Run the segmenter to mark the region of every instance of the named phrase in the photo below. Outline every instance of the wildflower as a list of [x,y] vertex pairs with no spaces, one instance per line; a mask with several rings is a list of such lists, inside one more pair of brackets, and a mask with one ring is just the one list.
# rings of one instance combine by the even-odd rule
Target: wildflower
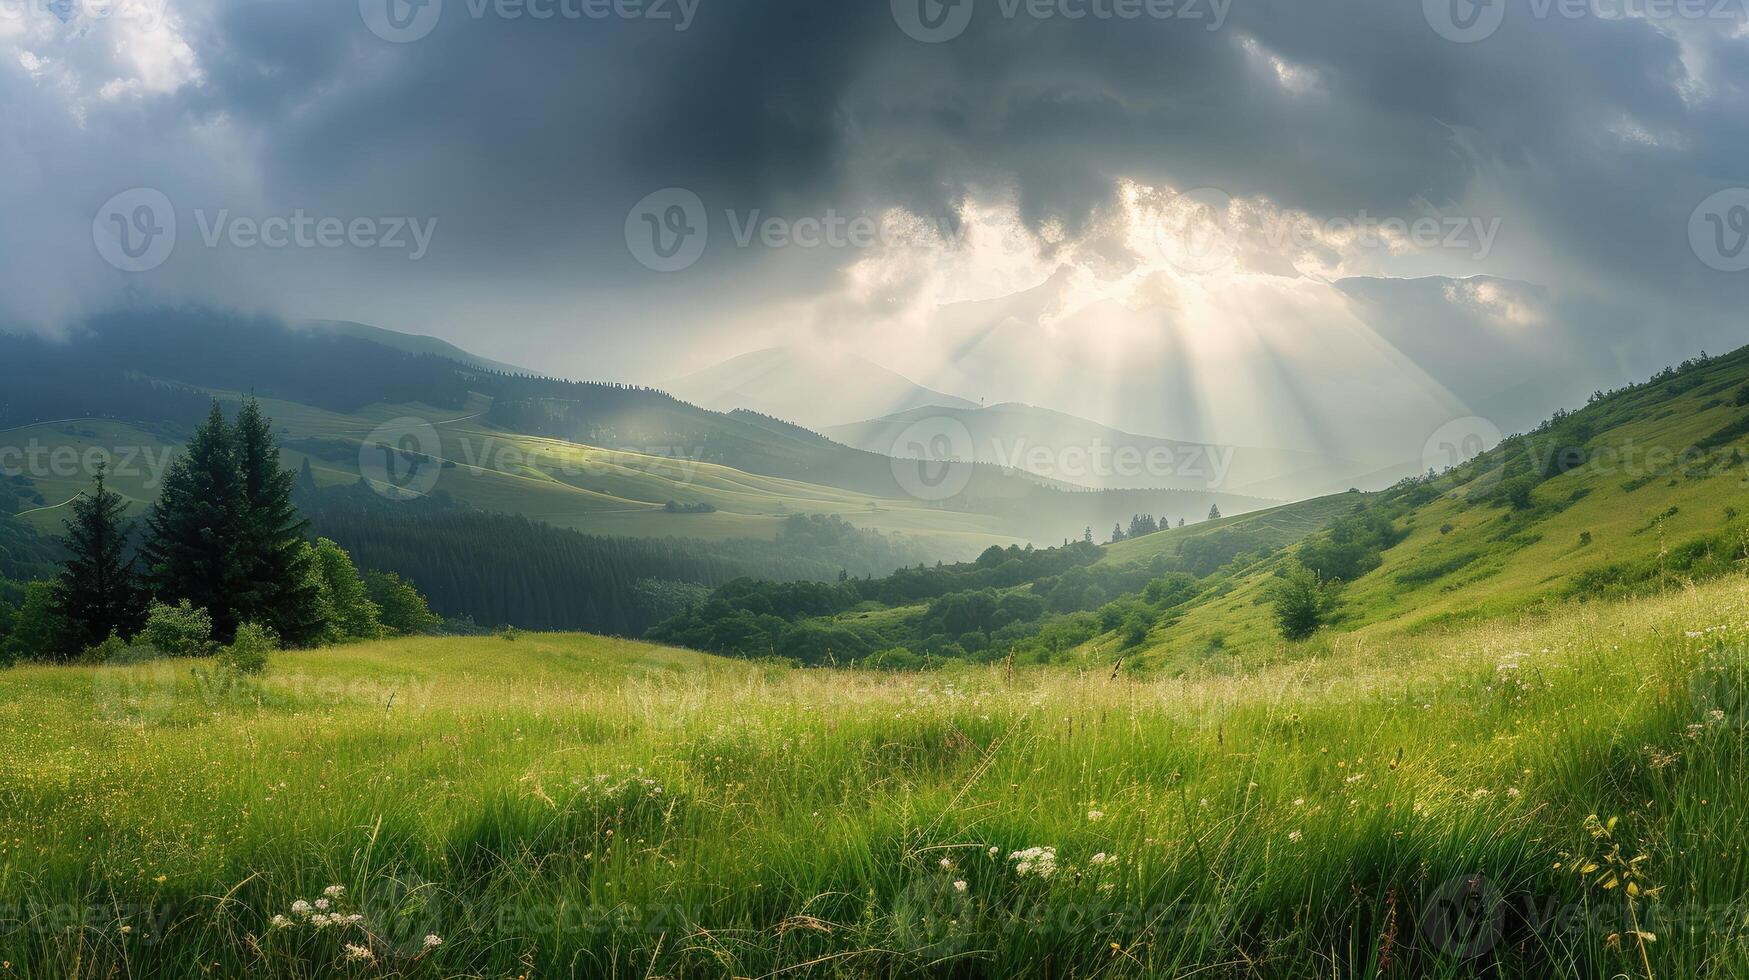
[[314,907],[318,910],[326,911],[330,906],[330,901],[325,898],[315,900]]
[[1091,822],[1096,822],[1104,818],[1104,813],[1101,811],[1096,809],[1088,811],[1087,818]]
[[1304,806],[1305,800],[1302,798],[1297,798],[1292,801],[1292,805],[1296,807]]
[[996,846],[992,846],[988,848],[988,856],[993,859],[997,857],[999,853],[999,848]]
[[375,963],[375,955],[368,947],[349,943],[344,945],[347,960],[352,962]]
[[425,950],[432,950],[442,945],[444,941],[442,938],[434,934],[429,934],[424,937],[422,945]]
[[1016,851],[1009,856],[1009,860],[1015,862],[1015,872],[1017,876],[1024,877],[1035,874],[1042,879],[1050,879],[1057,871],[1057,855],[1054,847],[1035,847],[1020,851]]
[[969,884],[964,880],[957,880],[953,882],[953,887],[956,892],[966,892]]
[[292,924],[292,920],[282,914],[275,914],[270,921],[271,928],[278,929],[289,928]]
[[337,899],[343,897],[346,891],[345,887],[340,884],[331,885],[324,889],[323,896],[330,899]]
[[1090,863],[1097,866],[1116,862],[1114,857],[1103,852],[1099,852],[1092,856]]
[[1519,789],[1515,787],[1506,789],[1506,794],[1508,797],[1515,798],[1519,797],[1521,793]]
[[312,925],[319,929],[328,927],[333,920],[330,916],[324,913],[316,913],[309,918]]
[[1298,830],[1293,830],[1288,835],[1289,842],[1299,842],[1303,836],[1302,832]]
[[293,903],[291,910],[293,913],[301,916],[306,916],[310,914],[312,909],[309,903],[305,900],[299,899]]
[[952,862],[949,858],[943,857],[939,862],[939,866],[944,870],[952,869],[953,865]]

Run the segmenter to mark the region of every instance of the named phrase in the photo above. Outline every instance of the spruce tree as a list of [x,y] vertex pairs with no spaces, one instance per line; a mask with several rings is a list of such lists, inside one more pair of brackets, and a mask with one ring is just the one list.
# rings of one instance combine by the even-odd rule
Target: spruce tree
[[138,632],[145,619],[144,601],[127,547],[126,500],[106,488],[104,466],[99,463],[91,492],[79,495],[71,504],[72,514],[62,541],[69,554],[55,587],[55,606],[60,619],[60,635],[54,654],[69,660],[85,649],[102,642],[113,633],[128,638]]
[[208,418],[196,429],[185,450],[166,472],[159,499],[148,518],[148,533],[144,556],[152,589],[157,598],[171,605],[185,598],[211,615],[215,641],[229,643],[240,621],[238,600],[248,595],[252,584],[240,551],[244,495],[233,432],[226,423],[218,402],[214,400]]
[[280,467],[279,448],[267,419],[253,396],[245,401],[235,423],[235,449],[242,484],[237,547],[246,585],[237,602],[239,619],[269,625],[285,641],[296,646],[316,641],[322,629],[317,588],[309,575],[310,565],[303,538],[308,527],[292,500],[295,474]]

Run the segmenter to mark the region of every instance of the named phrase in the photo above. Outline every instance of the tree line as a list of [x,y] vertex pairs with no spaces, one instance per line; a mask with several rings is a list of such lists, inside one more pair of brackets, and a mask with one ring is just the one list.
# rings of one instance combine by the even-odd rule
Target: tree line
[[172,634],[196,621],[215,645],[231,644],[242,633],[300,647],[430,629],[437,621],[416,589],[396,574],[361,575],[348,554],[330,539],[308,540],[308,524],[292,501],[294,473],[281,469],[271,423],[254,398],[247,398],[231,423],[217,401],[165,475],[159,499],[148,511],[137,548],[125,498],[109,490],[100,465],[92,488],[72,501],[62,545],[66,556],[55,577],[26,585],[16,609],[0,616],[0,642],[13,658],[63,662],[97,658],[143,636]]

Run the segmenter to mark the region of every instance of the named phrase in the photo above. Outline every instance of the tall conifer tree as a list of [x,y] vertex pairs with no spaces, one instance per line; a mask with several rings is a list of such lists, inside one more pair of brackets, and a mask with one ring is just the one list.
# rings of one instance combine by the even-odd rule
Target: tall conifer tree
[[139,631],[145,618],[144,601],[127,547],[126,500],[106,488],[104,466],[99,463],[92,490],[76,498],[71,505],[72,512],[63,542],[69,554],[56,585],[56,608],[61,620],[61,636],[54,652],[66,660],[115,633],[128,638]]
[[250,594],[251,580],[238,545],[243,536],[244,493],[233,432],[226,423],[218,401],[214,400],[208,418],[198,427],[184,451],[167,471],[158,501],[148,518],[148,536],[143,555],[155,597],[170,604],[184,599],[210,612],[217,641],[230,642],[240,621],[239,600]]
[[281,468],[278,448],[269,420],[253,397],[245,401],[238,414],[234,431],[237,462],[241,477],[238,550],[246,586],[238,601],[239,617],[271,626],[286,641],[295,644],[315,642],[323,629],[318,602],[318,586],[310,576],[311,565],[303,537],[308,526],[292,500],[295,472]]

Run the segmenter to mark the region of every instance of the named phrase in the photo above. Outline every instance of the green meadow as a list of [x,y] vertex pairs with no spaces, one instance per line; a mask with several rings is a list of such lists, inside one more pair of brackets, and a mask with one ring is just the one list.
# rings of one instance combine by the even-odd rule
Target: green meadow
[[276,655],[259,680],[220,680],[188,660],[105,667],[20,667],[0,674],[0,977],[996,976],[1129,977],[1738,977],[1749,974],[1749,802],[1743,795],[1749,583],[1733,576],[1650,600],[1575,604],[1451,630],[1371,631],[1272,646],[1238,673],[1138,674],[1096,654],[1059,666],[1012,670],[999,663],[918,674],[796,669],[581,635],[403,639]]

